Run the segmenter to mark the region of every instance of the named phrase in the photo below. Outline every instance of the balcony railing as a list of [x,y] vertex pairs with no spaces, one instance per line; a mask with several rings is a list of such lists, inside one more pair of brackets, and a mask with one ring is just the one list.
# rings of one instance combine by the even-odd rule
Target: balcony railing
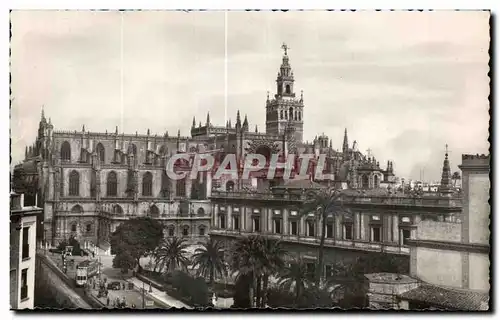
[[[397,254],[409,255],[410,252],[409,247],[400,245],[395,243],[394,244],[388,243],[378,243],[360,240],[342,240],[329,238],[325,238],[325,247],[331,247],[335,248],[359,250],[365,251],[390,253]],[[315,237],[303,236],[279,234],[268,232],[258,232],[258,233],[239,230],[230,230],[211,227],[210,234],[215,235],[236,237],[243,236],[259,235],[278,240],[295,243],[313,245],[320,245],[320,237]]]
[[[343,202],[346,204],[356,204],[383,205],[406,206],[431,207],[454,207],[458,208],[462,206],[462,202],[461,198],[429,197],[393,196],[374,196],[358,195],[354,196],[348,195],[343,196]],[[212,191],[211,198],[236,199],[277,200],[304,201],[306,197],[305,193],[290,192],[290,193],[256,192],[244,190],[245,191],[231,191],[227,192],[223,191]]]

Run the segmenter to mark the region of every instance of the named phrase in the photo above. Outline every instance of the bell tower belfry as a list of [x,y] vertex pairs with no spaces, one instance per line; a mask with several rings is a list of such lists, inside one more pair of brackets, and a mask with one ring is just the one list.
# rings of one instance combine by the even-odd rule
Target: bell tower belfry
[[301,91],[300,98],[296,98],[294,90],[294,75],[290,65],[288,53],[289,48],[285,43],[282,46],[284,53],[281,66],[276,79],[277,89],[274,99],[270,100],[268,94],[266,104],[266,133],[283,135],[287,126],[294,126],[295,138],[297,142],[302,142],[303,136],[303,95]]

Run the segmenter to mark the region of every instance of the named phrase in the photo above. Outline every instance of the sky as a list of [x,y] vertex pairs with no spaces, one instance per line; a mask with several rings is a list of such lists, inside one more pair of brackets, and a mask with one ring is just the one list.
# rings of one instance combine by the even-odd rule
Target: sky
[[361,152],[368,150],[385,166],[387,160],[393,161],[396,174],[400,177],[440,181],[446,143],[449,149],[452,171],[457,171],[463,153],[488,153],[489,91],[489,12],[470,11],[398,12],[357,12],[299,11],[279,12],[209,11],[200,12],[146,11],[13,11],[11,15],[11,114],[12,164],[24,158],[24,148],[35,140],[42,106],[57,130],[81,130],[83,124],[88,131],[113,132],[118,125],[120,132],[143,133],[150,129],[152,133],[189,134],[193,116],[204,123],[209,110],[212,123],[222,125],[230,118],[234,125],[237,111],[248,116],[250,127],[265,131],[265,104],[267,91],[275,93],[277,71],[281,63],[283,41],[289,46],[288,54],[294,72],[296,93],[304,92],[304,139],[310,141],[323,132],[333,140],[333,147],[341,150],[345,127],[347,128],[350,146],[355,139]]

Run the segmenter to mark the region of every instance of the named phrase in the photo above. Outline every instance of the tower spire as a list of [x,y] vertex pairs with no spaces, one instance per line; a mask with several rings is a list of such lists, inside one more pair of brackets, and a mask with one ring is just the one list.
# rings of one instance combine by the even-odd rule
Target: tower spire
[[348,141],[347,128],[345,128],[343,144],[342,150],[345,157],[347,157],[348,153],[348,149],[349,149],[348,145]]
[[195,116],[193,116],[192,128],[193,128],[197,125],[196,124]]
[[451,175],[451,170],[449,161],[448,156],[448,146],[446,143],[445,150],[445,158],[443,162],[442,174],[440,186],[439,188],[440,192],[445,193],[450,193],[452,192]]
[[206,123],[207,127],[210,123],[210,117],[209,112],[207,112],[207,116]]

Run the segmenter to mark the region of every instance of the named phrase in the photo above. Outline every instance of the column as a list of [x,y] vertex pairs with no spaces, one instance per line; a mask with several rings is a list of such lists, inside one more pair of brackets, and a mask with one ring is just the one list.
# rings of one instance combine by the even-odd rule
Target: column
[[240,229],[241,231],[245,231],[246,225],[247,207],[245,206],[240,209],[241,210],[239,222],[240,224]]
[[305,236],[306,234],[305,217],[301,217],[299,221],[298,220],[299,230],[299,235],[301,236]]
[[392,241],[391,237],[392,233],[392,225],[391,216],[389,215],[384,215],[384,237],[383,242],[390,242]]
[[289,209],[284,208],[282,212],[283,220],[283,229],[282,231],[284,235],[290,234],[289,233],[289,222],[288,217],[289,213]]
[[227,228],[228,230],[232,230],[233,228],[233,220],[232,218],[233,208],[232,206],[228,206],[227,209]]
[[322,228],[322,223],[323,217],[321,216],[317,219],[316,224],[316,237],[320,238],[323,231]]
[[399,216],[396,214],[395,213],[392,217],[392,226],[393,242],[399,243]]
[[358,212],[356,212],[354,216],[354,227],[353,225],[354,231],[354,239],[357,240],[361,239],[360,224],[360,213]]
[[219,205],[215,204],[214,206],[213,204],[213,213],[214,211],[213,220],[214,218],[213,224],[216,228],[220,227],[219,224],[218,212],[219,210]]
[[367,239],[370,240],[366,235],[367,235],[367,231],[369,236],[369,230],[366,230],[365,225],[365,219],[367,218],[365,214],[361,213],[360,216],[359,220],[360,226],[360,239],[365,240]]
[[273,219],[272,219],[274,214],[274,210],[270,208],[268,208],[265,210],[267,213],[267,226],[266,231],[272,233],[273,230],[272,225]]
[[336,216],[334,220],[335,226],[334,224],[335,232],[335,238],[336,240],[340,240],[344,237],[342,237],[343,233],[341,221],[341,217],[340,216]]

